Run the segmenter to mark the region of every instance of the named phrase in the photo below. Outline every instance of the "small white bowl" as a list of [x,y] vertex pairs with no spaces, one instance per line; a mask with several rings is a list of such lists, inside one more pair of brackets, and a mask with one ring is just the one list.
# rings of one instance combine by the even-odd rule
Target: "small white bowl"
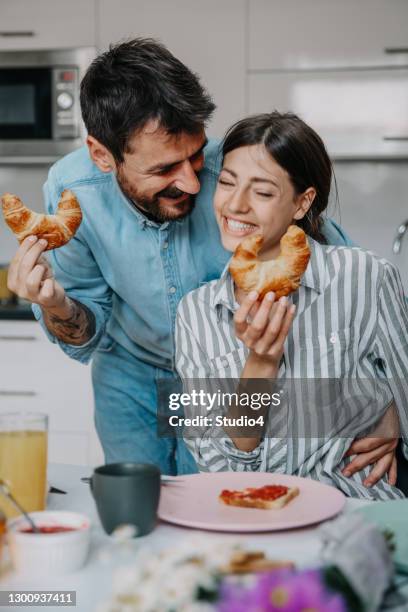
[[7,539],[9,546],[12,563],[17,571],[32,576],[43,575],[60,575],[76,571],[84,565],[89,551],[90,539],[90,521],[86,515],[72,512],[60,511],[43,511],[29,513],[37,527],[61,526],[74,528],[74,531],[41,534],[21,532],[22,529],[31,528],[24,516],[20,516],[7,522]]

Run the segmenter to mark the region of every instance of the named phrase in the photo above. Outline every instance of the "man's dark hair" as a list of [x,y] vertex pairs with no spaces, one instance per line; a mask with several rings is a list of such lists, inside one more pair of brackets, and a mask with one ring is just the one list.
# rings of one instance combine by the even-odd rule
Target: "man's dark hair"
[[81,83],[80,98],[83,119],[88,132],[100,142],[107,147],[118,163],[122,163],[124,159],[123,154],[128,151],[128,140],[150,120],[158,119],[161,127],[171,134],[178,134],[182,132],[193,134],[199,132],[212,115],[215,105],[195,74],[169,52],[165,46],[151,38],[138,38],[109,47],[108,51],[98,56],[89,67]]

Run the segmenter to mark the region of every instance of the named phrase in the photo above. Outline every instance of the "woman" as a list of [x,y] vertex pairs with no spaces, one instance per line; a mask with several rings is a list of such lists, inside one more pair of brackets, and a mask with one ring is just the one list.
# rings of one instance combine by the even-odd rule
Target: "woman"
[[[257,293],[246,295],[235,286],[227,268],[219,280],[212,281],[187,295],[180,303],[176,327],[176,366],[186,385],[190,379],[241,379],[241,386],[248,379],[289,380],[322,379],[334,381],[334,390],[317,384],[310,394],[317,403],[302,402],[303,386],[297,387],[289,403],[282,402],[286,412],[274,412],[271,405],[266,409],[264,429],[241,432],[231,426],[209,425],[200,437],[186,436],[186,441],[201,470],[257,470],[292,473],[312,477],[337,486],[350,496],[380,499],[403,497],[402,493],[383,478],[369,490],[362,484],[370,471],[366,468],[348,480],[342,472],[350,460],[346,455],[353,438],[367,433],[393,403],[397,408],[404,438],[408,431],[406,379],[408,372],[408,317],[399,275],[390,263],[358,248],[326,246],[320,231],[321,217],[328,203],[332,177],[331,163],[321,138],[295,115],[274,113],[243,119],[230,129],[223,144],[223,165],[214,200],[215,213],[224,247],[232,252],[243,238],[254,233],[262,234],[264,241],[261,258],[267,260],[279,255],[279,241],[291,223],[297,224],[307,233],[311,257],[298,291],[274,304],[275,296],[269,292],[259,305]],[[303,429],[297,427],[312,404],[319,421]],[[281,415],[294,426],[286,437],[278,426]],[[321,432],[320,423],[329,416],[329,425]]]

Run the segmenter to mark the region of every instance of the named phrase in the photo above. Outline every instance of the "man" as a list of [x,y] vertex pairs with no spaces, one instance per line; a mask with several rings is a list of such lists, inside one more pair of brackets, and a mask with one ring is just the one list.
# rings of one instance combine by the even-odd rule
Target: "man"
[[[230,255],[222,249],[212,207],[212,198],[217,180],[220,160],[217,142],[206,143],[205,126],[216,107],[195,75],[164,47],[151,39],[137,39],[112,47],[93,62],[81,83],[81,109],[88,133],[87,146],[65,157],[52,167],[44,190],[47,213],[53,213],[63,188],[71,188],[81,202],[83,221],[75,237],[68,245],[50,253],[51,267],[42,256],[46,243],[33,237],[26,239],[13,260],[9,275],[10,289],[34,303],[33,309],[52,342],[56,342],[70,356],[86,364],[92,357],[92,372],[95,400],[95,422],[107,462],[128,460],[157,463],[165,474],[195,471],[195,465],[181,440],[158,438],[157,431],[158,380],[177,380],[174,368],[174,323],[177,306],[182,296],[202,283],[219,276]],[[355,461],[370,463],[385,455],[376,470],[382,474],[389,469],[393,458],[391,446],[371,441],[355,443],[354,452],[370,450]],[[323,228],[328,241],[338,245],[348,241],[339,228],[329,220]]]

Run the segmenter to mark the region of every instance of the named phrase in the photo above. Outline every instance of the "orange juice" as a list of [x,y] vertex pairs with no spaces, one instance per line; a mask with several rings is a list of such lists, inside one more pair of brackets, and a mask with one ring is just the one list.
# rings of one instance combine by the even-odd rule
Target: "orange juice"
[[6,526],[6,518],[0,509],[0,575],[2,571],[3,547],[5,538]]
[[[46,498],[47,446],[47,430],[20,430],[0,431],[0,477],[9,485],[11,493],[27,512],[45,510]],[[18,511],[8,499],[0,495],[0,507],[8,518],[19,515]]]

